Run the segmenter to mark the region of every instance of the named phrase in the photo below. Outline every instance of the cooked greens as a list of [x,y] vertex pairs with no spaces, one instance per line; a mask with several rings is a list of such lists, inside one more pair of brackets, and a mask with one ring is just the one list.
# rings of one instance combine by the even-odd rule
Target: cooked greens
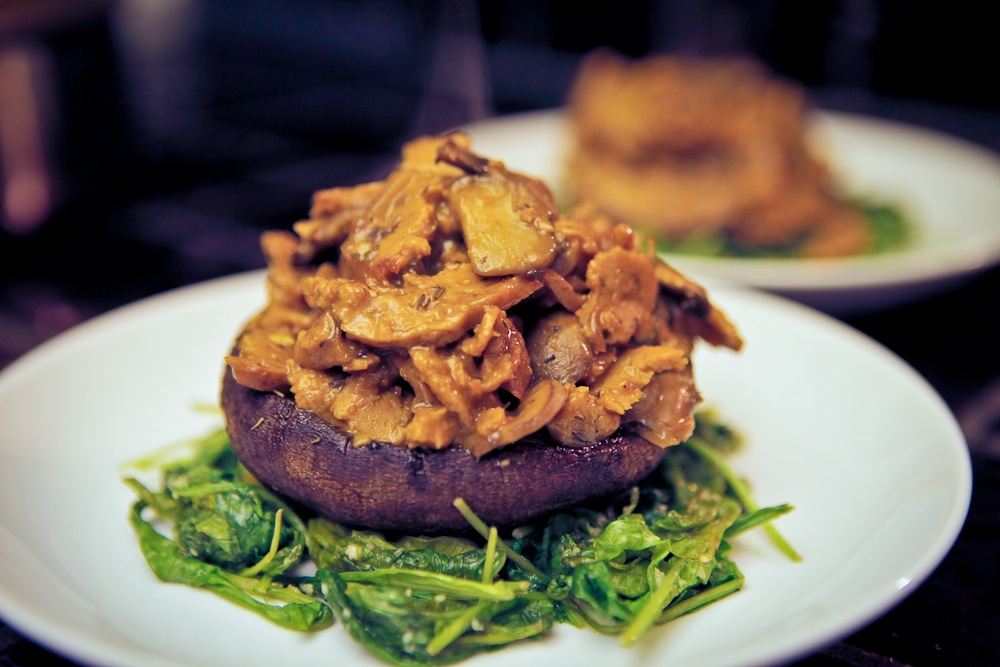
[[[130,521],[138,536],[143,555],[156,576],[164,581],[204,588],[231,601],[255,611],[285,628],[304,631],[327,627],[333,622],[333,615],[326,605],[303,592],[296,582],[285,583],[279,578],[302,561],[306,551],[306,527],[293,511],[278,497],[252,481],[235,457],[223,432],[219,431],[197,442],[195,455],[169,465],[163,472],[163,490],[153,492],[133,477],[124,481],[138,496],[130,513]],[[147,507],[160,520],[172,523],[175,539],[164,537],[142,514]]]
[[[700,413],[694,435],[683,445],[670,449],[659,468],[642,482],[610,502],[571,509],[514,531],[501,539],[496,529],[485,525],[461,498],[454,504],[470,523],[470,537],[390,537],[371,531],[349,529],[318,517],[302,518],[293,508],[254,481],[236,459],[222,430],[195,442],[193,455],[162,468],[162,490],[153,491],[133,477],[124,480],[138,496],[130,515],[143,554],[155,575],[164,581],[205,588],[292,630],[311,631],[328,627],[336,617],[352,637],[385,662],[396,665],[439,665],[457,662],[477,653],[548,634],[558,622],[617,636],[624,646],[635,642],[650,628],[691,612],[742,588],[743,576],[729,556],[732,537],[762,525],[782,552],[795,561],[800,558],[769,522],[791,510],[787,505],[757,509],[743,481],[729,468],[725,457],[740,444],[737,435],[709,413]],[[170,538],[154,527],[157,521],[169,526]]]
[[[784,245],[765,247],[748,247],[738,244],[726,234],[713,232],[705,233],[695,232],[682,239],[673,240],[657,237],[657,250],[663,253],[723,258],[798,258],[802,256],[801,247],[807,237],[796,238]],[[911,241],[914,231],[914,222],[901,206],[867,199],[857,199],[850,202],[865,219],[871,231],[871,245],[866,254],[877,255],[902,249]]]

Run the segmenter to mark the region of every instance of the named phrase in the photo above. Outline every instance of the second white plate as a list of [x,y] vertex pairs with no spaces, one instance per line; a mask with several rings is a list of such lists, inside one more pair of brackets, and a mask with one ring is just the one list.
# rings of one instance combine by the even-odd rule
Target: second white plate
[[[884,254],[834,259],[713,258],[671,254],[666,258],[680,269],[699,275],[714,276],[780,293],[818,308],[837,313],[856,312],[896,304],[952,286],[956,282],[1000,262],[1000,158],[989,151],[949,136],[898,123],[843,113],[817,112],[809,137],[827,157],[837,177],[851,194],[901,205],[916,224],[916,239],[905,248]],[[571,138],[569,124],[563,111],[558,109],[496,117],[464,127],[472,135],[474,151],[503,161],[512,169],[543,178],[558,191]]]

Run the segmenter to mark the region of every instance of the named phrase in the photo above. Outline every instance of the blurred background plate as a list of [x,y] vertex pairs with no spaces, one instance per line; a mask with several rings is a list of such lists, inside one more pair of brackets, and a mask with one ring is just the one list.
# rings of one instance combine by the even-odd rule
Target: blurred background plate
[[[836,314],[853,313],[894,305],[949,288],[957,282],[1000,262],[1000,158],[990,151],[957,138],[901,123],[840,112],[817,112],[810,137],[828,159],[837,177],[851,195],[900,206],[915,224],[914,239],[903,249],[874,255],[828,259],[800,258],[731,258],[670,254],[665,256],[672,264],[695,275],[714,276],[769,290]],[[508,115],[466,125],[476,151],[505,161],[509,167],[544,178],[558,191],[563,177],[562,170],[572,138],[564,111],[557,109]]]

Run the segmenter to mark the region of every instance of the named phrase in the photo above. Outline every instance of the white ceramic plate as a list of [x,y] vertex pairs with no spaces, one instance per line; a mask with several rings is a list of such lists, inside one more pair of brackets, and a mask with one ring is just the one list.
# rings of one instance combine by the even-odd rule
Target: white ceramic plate
[[[829,161],[838,180],[853,194],[901,205],[916,224],[916,239],[906,248],[885,254],[838,259],[788,259],[712,258],[670,254],[667,259],[679,268],[700,275],[715,276],[776,292],[834,313],[856,312],[896,304],[952,286],[955,282],[1000,262],[1000,157],[980,147],[944,135],[893,122],[841,113],[823,112],[816,115],[809,138]],[[540,177],[558,191],[565,158],[571,139],[569,125],[560,109],[498,117],[467,126],[477,153],[504,160],[510,168]]]
[[[739,538],[734,557],[748,578],[745,590],[697,613],[651,632],[636,648],[622,649],[610,638],[561,626],[551,638],[476,658],[469,665],[573,664],[579,667],[614,664],[732,666],[781,662],[817,649],[873,619],[911,592],[946,554],[964,519],[970,495],[970,463],[958,426],[938,396],[914,371],[877,344],[826,316],[764,293],[717,287],[713,296],[739,325],[748,343],[743,353],[705,348],[697,352],[696,371],[703,395],[749,438],[747,448],[732,464],[750,478],[760,504],[792,503],[798,508],[778,525],[806,560],[797,564],[785,559],[757,532]],[[194,286],[149,299],[92,320],[29,353],[0,374],[0,616],[36,640],[76,660],[106,666],[171,666],[376,665],[339,627],[308,636],[281,629],[206,592],[157,582],[145,564],[126,518],[133,497],[120,481],[121,465],[168,444],[200,435],[218,425],[217,417],[194,410],[194,404],[215,402],[224,355],[241,324],[265,302],[263,274],[256,272]]]

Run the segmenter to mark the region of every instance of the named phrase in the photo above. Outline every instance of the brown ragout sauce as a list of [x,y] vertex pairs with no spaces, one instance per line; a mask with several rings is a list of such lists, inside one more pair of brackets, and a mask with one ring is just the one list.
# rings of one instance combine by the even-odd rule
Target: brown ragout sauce
[[457,133],[442,137],[423,137],[404,146],[402,163],[383,181],[316,192],[308,219],[294,224],[293,231],[265,232],[261,242],[268,264],[269,305],[249,322],[227,362],[239,384],[262,391],[291,392],[298,408],[312,412],[352,435],[354,444],[383,443],[414,448],[464,447],[477,457],[540,432],[560,444],[579,446],[600,441],[621,428],[629,428],[658,446],[670,446],[690,436],[698,397],[689,357],[697,338],[739,350],[743,341],[725,316],[711,304],[702,288],[656,258],[651,248],[630,229],[584,205],[560,215],[550,190],[541,181],[508,171],[502,163],[473,154],[468,136]]

